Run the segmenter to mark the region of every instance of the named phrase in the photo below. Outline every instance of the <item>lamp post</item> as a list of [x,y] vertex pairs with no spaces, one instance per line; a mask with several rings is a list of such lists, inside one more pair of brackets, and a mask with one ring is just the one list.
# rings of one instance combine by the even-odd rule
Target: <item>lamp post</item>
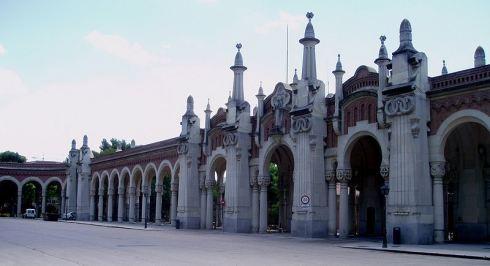
[[147,188],[144,192],[145,200],[144,205],[145,203],[145,223],[144,227],[145,229],[147,228],[148,216],[148,203],[147,205],[148,199],[148,190]]
[[381,193],[384,197],[384,200],[383,211],[385,215],[384,214],[383,225],[383,235],[382,248],[387,248],[387,238],[386,221],[386,217],[387,201],[387,197],[389,193],[389,185],[385,183],[380,189]]

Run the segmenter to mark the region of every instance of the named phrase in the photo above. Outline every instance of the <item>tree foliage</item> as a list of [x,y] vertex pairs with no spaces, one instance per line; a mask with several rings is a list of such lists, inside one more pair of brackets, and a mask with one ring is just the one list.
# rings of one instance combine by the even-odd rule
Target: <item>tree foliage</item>
[[26,157],[23,156],[16,152],[9,151],[5,151],[0,153],[0,162],[13,162],[22,163],[26,162]]
[[101,145],[99,146],[100,152],[93,152],[95,157],[98,157],[104,155],[112,154],[120,150],[126,150],[131,148],[131,142],[135,142],[134,141],[133,139],[130,143],[123,139],[121,140],[115,138],[111,138],[109,142],[105,137],[101,142]]

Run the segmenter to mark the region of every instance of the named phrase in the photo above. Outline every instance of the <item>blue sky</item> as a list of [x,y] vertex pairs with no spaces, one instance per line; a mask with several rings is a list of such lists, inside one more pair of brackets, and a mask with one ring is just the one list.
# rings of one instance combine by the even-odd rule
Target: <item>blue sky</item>
[[398,28],[402,18],[411,20],[415,48],[426,53],[429,59],[429,75],[439,75],[444,58],[450,72],[472,67],[474,50],[479,45],[490,50],[490,1],[234,1],[214,0],[158,1],[14,1],[0,0],[0,119],[2,126],[0,133],[0,150],[15,150],[24,154],[31,160],[43,157],[48,160],[60,160],[65,159],[72,137],[80,141],[83,134],[87,134],[92,148],[96,149],[102,137],[134,138],[138,144],[145,144],[178,135],[180,117],[185,109],[185,100],[188,94],[194,95],[196,112],[201,115],[209,97],[213,111],[224,104],[232,85],[233,74],[229,68],[233,61],[236,42],[242,42],[244,62],[248,69],[245,73],[245,96],[252,106],[256,105],[255,95],[260,81],[264,83],[265,92],[270,93],[276,83],[285,80],[285,26],[289,24],[289,78],[293,75],[294,68],[301,69],[302,48],[298,42],[306,24],[305,12],[310,11],[315,13],[313,20],[316,36],[322,41],[317,47],[317,77],[333,85],[333,71],[337,53],[341,54],[345,73],[344,80],[350,77],[358,66],[364,64],[375,67],[374,63],[379,47],[379,35],[387,35],[386,45],[390,53],[398,47]]

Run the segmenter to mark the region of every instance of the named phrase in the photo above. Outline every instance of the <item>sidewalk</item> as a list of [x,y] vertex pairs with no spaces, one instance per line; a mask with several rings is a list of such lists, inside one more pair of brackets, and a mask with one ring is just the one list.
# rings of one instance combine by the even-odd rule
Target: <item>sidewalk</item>
[[401,253],[424,255],[452,257],[471,259],[490,260],[490,243],[474,244],[468,244],[450,243],[444,244],[422,245],[394,245],[388,244],[387,248],[381,248],[381,242],[358,241],[339,245],[339,247],[346,248],[370,250]]
[[82,224],[96,226],[115,228],[129,229],[134,230],[157,231],[163,231],[173,229],[175,228],[169,224],[160,225],[156,225],[152,223],[148,223],[146,230],[144,227],[144,223],[131,223],[125,222],[121,223],[117,222],[107,222],[87,221],[65,220],[59,220],[59,222]]

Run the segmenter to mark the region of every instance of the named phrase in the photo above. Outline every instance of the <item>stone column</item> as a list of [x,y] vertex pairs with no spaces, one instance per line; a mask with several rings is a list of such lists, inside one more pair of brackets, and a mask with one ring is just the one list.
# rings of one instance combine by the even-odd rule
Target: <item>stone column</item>
[[98,194],[98,199],[99,197],[98,204],[98,221],[103,221],[103,203],[104,189],[102,188],[103,189],[99,189]]
[[443,243],[445,235],[444,234],[444,207],[443,184],[443,178],[445,174],[445,161],[438,161],[436,162],[430,162],[430,171],[433,178],[433,194],[434,216],[434,241],[438,243]]
[[129,187],[129,222],[134,223],[135,221],[135,216],[136,194],[136,188],[134,187]]
[[259,233],[266,233],[268,224],[267,218],[268,214],[267,190],[270,183],[270,177],[268,176],[263,176],[258,179],[258,183],[260,187],[260,208],[259,213],[260,211],[259,228]]
[[141,191],[142,195],[142,202],[140,202],[141,210],[141,221],[144,222],[147,217],[147,212],[146,214],[147,208],[147,198],[145,195],[145,191],[150,197],[151,190],[150,192],[149,186],[144,186],[143,189],[143,191]]
[[90,212],[90,221],[94,221],[95,219],[95,190],[90,190],[90,206],[89,204]]
[[162,222],[162,200],[163,186],[161,185],[157,185],[155,189],[156,191],[156,200],[155,219],[155,223],[157,224],[161,224]]
[[172,226],[173,225],[175,225],[175,221],[177,212],[177,195],[179,183],[172,182],[171,185],[171,217],[170,217]]
[[108,222],[112,222],[113,220],[113,200],[114,188],[113,190],[112,188],[108,190],[108,194],[107,211],[107,220]]
[[259,229],[259,186],[256,177],[252,183],[252,232],[257,233]]
[[44,216],[46,208],[46,192],[44,188],[42,190],[42,201],[41,212],[42,216]]
[[60,214],[64,214],[65,210],[66,198],[65,191],[63,188],[61,191],[61,204],[59,212]]
[[206,215],[206,228],[208,229],[212,229],[213,215],[213,192],[214,180],[210,179],[209,179],[207,180],[206,181],[207,198]]
[[22,189],[18,189],[17,196],[17,217],[22,217]]
[[348,235],[349,226],[348,221],[349,223],[349,217],[348,188],[348,184],[351,178],[351,169],[338,169],[337,172],[337,178],[340,183],[340,191],[339,214],[339,235],[342,239]]
[[331,236],[336,236],[337,231],[337,227],[336,220],[337,215],[336,200],[337,202],[336,195],[336,175],[335,170],[329,170],[328,172],[327,170],[326,180],[328,183],[328,206],[329,210],[328,225],[328,235]]
[[206,224],[207,202],[207,193],[205,185],[205,182],[202,182],[204,183],[200,185],[200,198],[201,196],[200,203],[201,210],[200,212],[201,216],[200,223],[200,228],[202,229],[206,229]]
[[125,192],[124,187],[119,187],[118,190],[118,208],[117,221],[121,223],[122,221],[123,223],[124,208],[125,210],[124,201],[124,196]]

